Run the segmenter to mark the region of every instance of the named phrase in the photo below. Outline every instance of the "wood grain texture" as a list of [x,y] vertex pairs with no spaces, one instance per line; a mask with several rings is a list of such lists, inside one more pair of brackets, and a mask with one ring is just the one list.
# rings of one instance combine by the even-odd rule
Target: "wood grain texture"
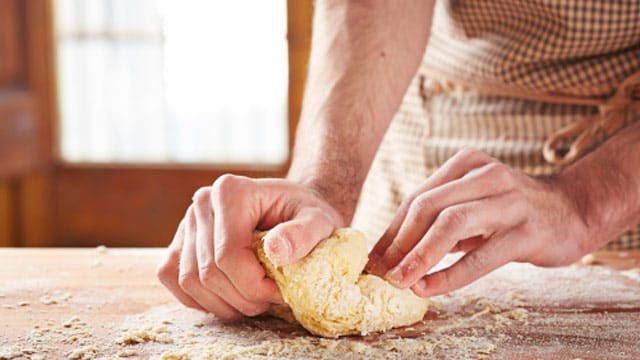
[[34,172],[23,178],[17,183],[17,212],[16,231],[20,237],[19,245],[30,247],[44,247],[51,246],[54,232],[54,225],[55,213],[51,212],[53,197],[52,189],[53,181],[52,175],[49,169],[45,168],[36,172]]
[[22,0],[23,9],[22,16],[25,28],[24,41],[25,63],[26,64],[24,81],[27,88],[34,96],[37,106],[38,131],[41,154],[44,162],[51,163],[53,159],[54,144],[57,137],[56,129],[57,125],[57,96],[54,34],[52,0]]
[[52,151],[54,118],[56,113],[52,16],[50,0],[0,0],[0,51],[0,61],[19,61],[19,71],[4,71],[7,67],[0,64],[0,71],[11,75],[0,83],[0,177],[0,181],[11,178],[14,185],[8,188],[6,196],[12,200],[4,203],[5,210],[0,211],[0,233],[12,234],[12,245],[36,246],[51,245],[54,233],[51,226],[53,217],[52,175],[53,163]]
[[[155,280],[154,269],[162,254],[160,249],[108,249],[102,252],[95,249],[0,249],[0,285],[0,347],[31,349],[47,358],[66,358],[71,350],[88,346],[95,347],[98,357],[113,355],[124,349],[133,349],[140,358],[157,358],[163,351],[176,350],[192,341],[199,341],[209,346],[231,339],[236,332],[262,339],[266,336],[291,343],[297,339],[311,339],[320,349],[321,344],[300,328],[269,318],[246,319],[240,326],[228,326],[178,306],[172,296]],[[607,267],[585,266],[545,269],[519,264],[509,264],[470,286],[445,297],[434,298],[434,305],[423,323],[408,328],[362,337],[344,338],[341,342],[355,344],[345,349],[355,352],[390,338],[405,337],[427,342],[442,339],[438,332],[451,339],[467,339],[461,346],[482,338],[494,345],[488,357],[494,359],[638,359],[640,355],[640,275],[635,278]],[[172,344],[160,344],[150,340],[142,344],[127,346],[116,344],[116,339],[122,328],[134,329],[145,326],[150,319],[176,337]],[[596,256],[596,262],[624,268],[640,266],[640,251],[621,253],[602,253]],[[529,315],[521,320],[508,317],[513,304]],[[454,348],[444,346],[435,353],[434,358],[450,358]],[[383,358],[388,350],[382,349],[379,354]],[[328,340],[328,346],[339,341]],[[277,359],[277,352],[269,356]]]
[[26,63],[25,78],[25,84],[34,97],[37,105],[37,112],[36,116],[38,133],[39,157],[42,165],[35,171],[25,175],[19,182],[19,197],[20,215],[18,233],[21,237],[21,244],[25,246],[51,246],[55,237],[54,219],[55,219],[53,188],[55,181],[53,170],[54,166],[54,150],[57,137],[56,124],[57,110],[57,90],[55,78],[55,53],[52,0],[22,0],[22,15],[25,28],[24,43],[24,50]]
[[14,242],[16,238],[14,220],[15,222],[14,205],[14,193],[11,181],[6,181],[4,182],[0,182],[0,247],[17,246]]
[[289,93],[288,98],[289,104],[288,108],[289,112],[289,144],[294,144],[295,134],[301,111],[306,79],[307,74],[311,43],[313,8],[313,0],[289,0],[287,3],[287,30],[289,69]]
[[0,0],[0,88],[5,87],[12,86],[18,83],[23,71],[23,62],[21,44],[22,37],[20,17],[16,16],[20,10],[20,0]]
[[0,180],[12,178],[29,172],[41,165],[42,161],[40,154],[40,135],[37,123],[36,105],[33,97],[25,91],[0,91]]
[[[68,166],[57,170],[55,196],[55,227],[57,235],[55,245],[60,246],[93,246],[104,244],[111,246],[163,246],[168,245],[195,192],[199,187],[211,185],[216,178],[227,170],[182,168],[181,170],[156,168],[123,168],[122,166],[113,168],[100,168]],[[271,177],[284,175],[282,170],[245,170],[235,170],[236,174],[254,177]]]

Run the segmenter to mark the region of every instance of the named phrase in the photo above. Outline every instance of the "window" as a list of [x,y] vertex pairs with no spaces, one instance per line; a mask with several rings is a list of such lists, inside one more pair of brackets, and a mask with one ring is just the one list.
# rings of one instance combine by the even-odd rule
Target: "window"
[[287,95],[288,67],[286,33],[286,1],[241,0],[234,1],[184,0],[55,0],[55,7],[60,120],[60,150],[63,160],[70,162],[200,163],[277,164],[284,162],[288,156]]

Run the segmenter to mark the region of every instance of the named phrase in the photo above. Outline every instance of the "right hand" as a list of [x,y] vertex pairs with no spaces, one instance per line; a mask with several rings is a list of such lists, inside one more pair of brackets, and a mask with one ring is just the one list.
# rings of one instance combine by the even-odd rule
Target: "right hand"
[[268,310],[273,303],[284,303],[276,285],[268,276],[252,251],[253,230],[272,229],[265,239],[265,251],[267,256],[278,265],[285,265],[299,260],[311,251],[319,241],[329,236],[335,228],[344,226],[342,216],[311,189],[290,181],[279,179],[254,179],[232,175],[223,175],[210,186],[201,188],[194,193],[193,200],[180,224],[164,258],[157,271],[158,278],[174,295],[180,302],[189,307],[209,312],[224,320],[234,320],[244,315],[254,316]]

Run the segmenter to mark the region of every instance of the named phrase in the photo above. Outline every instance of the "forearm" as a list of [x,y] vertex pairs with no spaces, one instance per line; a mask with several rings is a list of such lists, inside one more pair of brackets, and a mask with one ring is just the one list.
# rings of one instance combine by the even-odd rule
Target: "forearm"
[[565,170],[561,176],[566,184],[568,192],[573,195],[579,211],[591,232],[590,239],[584,239],[583,247],[585,251],[592,251],[602,246],[626,230],[640,223],[640,123],[636,123],[618,133],[595,150]]
[[423,56],[430,30],[433,1],[418,0],[388,1],[337,1],[316,1],[311,54],[308,77],[301,118],[297,132],[296,143],[288,178],[309,185],[317,191],[341,213],[348,224],[352,217],[360,190],[380,142]]

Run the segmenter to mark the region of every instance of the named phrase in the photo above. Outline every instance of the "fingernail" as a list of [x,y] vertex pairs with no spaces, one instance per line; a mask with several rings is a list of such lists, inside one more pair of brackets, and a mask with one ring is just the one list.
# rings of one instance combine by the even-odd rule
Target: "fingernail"
[[369,257],[369,261],[366,265],[365,269],[368,273],[373,274],[382,275],[386,273],[386,271],[381,271],[383,270],[381,266],[380,265],[380,260],[379,256],[371,254]]
[[285,305],[286,303],[284,299],[283,298],[280,293],[278,293],[274,295],[271,301],[274,304],[281,305]]
[[403,276],[402,271],[400,267],[395,267],[385,275],[385,279],[395,284],[399,284],[403,281]]
[[427,284],[425,279],[419,279],[414,286],[418,291],[423,292],[426,290]]
[[274,265],[279,266],[289,260],[292,251],[290,242],[284,237],[279,236],[271,240],[269,248],[271,254],[267,254],[270,259]]

